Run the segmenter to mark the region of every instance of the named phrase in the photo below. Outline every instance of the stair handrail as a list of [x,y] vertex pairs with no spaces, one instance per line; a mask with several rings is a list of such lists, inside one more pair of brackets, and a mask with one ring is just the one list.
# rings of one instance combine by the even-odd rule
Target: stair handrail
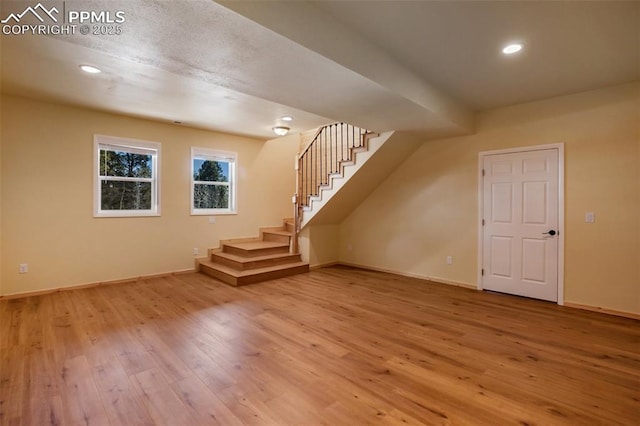
[[302,212],[304,207],[310,205],[311,196],[319,196],[321,186],[329,184],[331,175],[342,172],[342,168],[346,162],[352,161],[356,149],[366,148],[368,136],[374,133],[363,128],[342,122],[336,122],[320,127],[316,132],[310,142],[296,158],[296,192],[293,197],[294,209],[294,234],[292,250],[297,254],[298,246],[298,235],[301,228]]
[[313,137],[307,145],[302,151],[303,152],[298,154],[298,159],[308,151],[323,130],[325,128],[332,125],[333,124],[338,124],[336,123],[332,123],[318,128]]
[[311,147],[322,131],[327,126],[322,126],[318,128],[313,137],[302,152],[296,155],[295,169],[296,175],[296,181],[295,185],[296,191],[292,198],[294,210],[294,228],[292,238],[292,245],[291,250],[292,254],[298,254],[299,250],[299,242],[298,238],[301,226],[301,206],[299,202],[299,198],[301,193],[301,189],[302,181],[300,177],[301,170],[300,163],[300,159]]

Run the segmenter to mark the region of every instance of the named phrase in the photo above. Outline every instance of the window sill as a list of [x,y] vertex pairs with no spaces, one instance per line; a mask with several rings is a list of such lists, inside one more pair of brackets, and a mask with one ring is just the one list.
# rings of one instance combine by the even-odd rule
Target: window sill
[[236,215],[238,214],[236,210],[192,210],[190,214],[192,216],[217,216],[232,215]]
[[138,212],[125,211],[121,212],[116,212],[118,213],[110,212],[106,212],[94,213],[93,218],[131,218],[154,217],[159,217],[161,216],[160,212]]

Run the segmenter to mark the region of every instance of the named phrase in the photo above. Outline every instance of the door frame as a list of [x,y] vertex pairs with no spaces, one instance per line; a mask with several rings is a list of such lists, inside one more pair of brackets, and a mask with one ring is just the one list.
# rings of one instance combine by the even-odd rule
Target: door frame
[[478,181],[478,254],[477,281],[477,290],[483,290],[483,278],[482,271],[484,256],[483,249],[484,228],[482,225],[484,206],[483,166],[485,157],[490,155],[494,155],[557,149],[558,153],[558,273],[557,282],[558,284],[557,305],[564,305],[564,206],[564,143],[551,144],[511,148],[479,152]]

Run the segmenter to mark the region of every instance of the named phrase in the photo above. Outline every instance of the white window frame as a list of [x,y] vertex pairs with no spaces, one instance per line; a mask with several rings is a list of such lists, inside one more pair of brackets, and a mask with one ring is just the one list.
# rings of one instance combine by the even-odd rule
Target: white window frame
[[[237,152],[222,151],[208,148],[196,147],[192,147],[190,161],[190,207],[191,215],[230,215],[237,214]],[[194,159],[200,159],[210,161],[223,161],[229,163],[229,208],[221,209],[198,209],[194,207],[194,191],[196,183],[202,184],[203,182],[194,180]]]
[[[160,216],[160,164],[161,144],[157,142],[146,141],[119,137],[100,135],[94,135],[94,217],[139,217]],[[150,182],[152,187],[151,196],[151,208],[146,210],[103,210],[101,207],[101,182],[104,180],[129,181],[139,181]],[[152,178],[103,177],[100,176],[100,151],[105,148],[111,150],[115,150],[152,156]]]

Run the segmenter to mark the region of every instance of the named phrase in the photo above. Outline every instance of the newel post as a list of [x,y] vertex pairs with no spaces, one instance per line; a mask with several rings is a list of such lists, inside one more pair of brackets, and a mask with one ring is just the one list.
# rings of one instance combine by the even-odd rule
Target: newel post
[[301,192],[300,186],[302,185],[300,173],[301,173],[300,160],[300,153],[296,153],[295,162],[294,166],[296,175],[296,185],[295,192],[292,198],[294,209],[294,219],[291,250],[292,254],[299,254],[299,244],[298,239],[300,224],[300,207],[299,199]]

